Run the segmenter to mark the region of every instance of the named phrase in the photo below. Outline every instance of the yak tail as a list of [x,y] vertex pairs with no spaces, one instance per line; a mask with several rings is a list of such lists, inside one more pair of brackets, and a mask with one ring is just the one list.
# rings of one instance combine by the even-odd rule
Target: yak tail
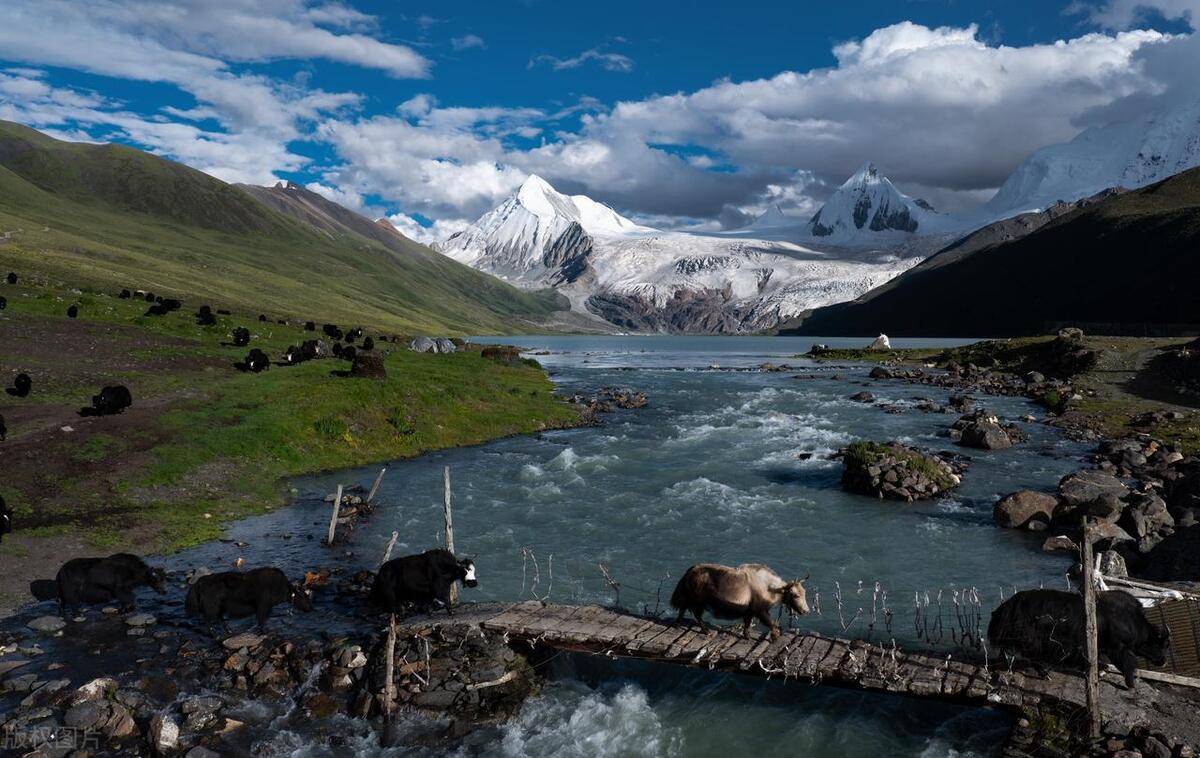
[[38,601],[44,601],[58,599],[58,586],[55,580],[38,579],[30,582],[30,592]]
[[670,599],[670,605],[677,610],[684,610],[690,606],[692,598],[692,592],[689,591],[692,584],[693,575],[690,569],[679,581],[674,589]]

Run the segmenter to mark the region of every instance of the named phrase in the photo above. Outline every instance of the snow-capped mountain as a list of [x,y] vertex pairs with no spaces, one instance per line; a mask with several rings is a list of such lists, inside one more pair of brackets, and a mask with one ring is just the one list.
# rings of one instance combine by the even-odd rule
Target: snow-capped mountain
[[1133,189],[1159,181],[1181,171],[1200,165],[1200,99],[1162,111],[1148,113],[1139,118],[1087,129],[1069,142],[1040,148],[1016,168],[984,208],[994,217],[1009,216],[1026,211],[1043,209],[1059,201],[1075,201],[1113,187]]
[[939,233],[946,230],[946,220],[938,214],[924,201],[912,198],[900,192],[871,162],[867,162],[839,188],[813,217],[809,224],[810,233],[816,238],[822,238],[833,244],[852,244],[917,234]]
[[797,220],[789,216],[776,204],[773,204],[745,228],[750,229],[771,229],[794,226],[797,224]]
[[438,248],[450,257],[528,289],[553,286],[570,299],[573,309],[625,328],[658,331],[738,332],[768,328],[807,309],[854,298],[917,264],[921,258],[865,247],[827,252],[787,239],[805,234],[800,222],[774,209],[762,221],[798,234],[766,234],[764,239],[747,230],[723,235],[661,231],[636,224],[610,208],[581,195],[564,196],[539,177],[531,176],[515,193],[463,231],[445,240]]
[[442,252],[459,261],[514,282],[535,286],[553,285],[575,281],[587,272],[594,236],[621,235],[650,230],[638,225],[606,206],[582,195],[568,196],[557,192],[547,181],[531,174],[515,193],[464,231],[454,234],[441,244]]

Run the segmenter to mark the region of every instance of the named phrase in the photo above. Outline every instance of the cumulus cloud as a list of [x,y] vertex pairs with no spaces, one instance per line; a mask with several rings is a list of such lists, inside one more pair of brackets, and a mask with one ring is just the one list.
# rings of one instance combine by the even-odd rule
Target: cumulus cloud
[[[728,225],[777,203],[793,214],[806,215],[865,160],[873,160],[901,186],[946,208],[959,209],[984,200],[1018,162],[1040,146],[1069,139],[1109,109],[1142,91],[1160,91],[1150,53],[1190,57],[1183,40],[1151,31],[1084,34],[1074,39],[1021,47],[990,45],[979,39],[976,26],[930,28],[904,21],[834,46],[835,67],[742,82],[722,81],[693,92],[662,95],[579,112],[577,128],[547,127],[551,115],[528,109],[496,108],[449,109],[427,96],[402,105],[396,116],[324,121],[321,130],[343,160],[330,179],[389,199],[431,218],[472,218],[492,207],[532,172],[544,176],[563,191],[585,193],[637,217],[684,225],[721,220]],[[518,148],[506,136],[538,129],[554,137],[533,148]]]
[[544,54],[536,56],[529,61],[528,68],[532,68],[539,64],[546,63],[555,71],[565,70],[578,68],[588,62],[596,62],[606,70],[623,73],[632,72],[635,66],[633,59],[625,55],[613,52],[603,52],[597,48],[592,48],[570,58],[560,58],[552,55]]
[[459,37],[455,37],[451,39],[451,44],[453,49],[460,52],[466,50],[474,48],[485,48],[486,44],[483,38],[474,34],[469,34]]

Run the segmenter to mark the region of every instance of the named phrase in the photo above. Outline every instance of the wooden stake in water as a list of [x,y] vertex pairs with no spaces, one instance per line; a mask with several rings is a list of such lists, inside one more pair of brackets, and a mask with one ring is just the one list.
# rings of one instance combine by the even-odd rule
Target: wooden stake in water
[[[445,465],[444,470],[444,519],[445,547],[451,554],[455,554],[451,499],[450,467]],[[458,595],[458,588],[456,583],[451,585],[450,592],[450,598],[451,604],[456,604]]]
[[382,481],[389,467],[384,466],[379,473],[372,486],[366,500],[367,505],[373,502]]
[[385,724],[390,722],[395,701],[396,691],[394,680],[394,658],[397,629],[395,615],[391,614],[389,620],[389,625],[385,651],[385,677],[384,700],[382,707]]
[[391,537],[380,565],[381,566],[389,561],[393,549],[398,537],[398,532],[393,530]]
[[1083,591],[1085,618],[1085,633],[1087,661],[1086,676],[1086,699],[1088,714],[1088,732],[1093,741],[1100,738],[1102,717],[1099,689],[1098,650],[1096,604],[1093,564],[1092,537],[1086,514],[1082,520],[1083,529],[1081,550],[1082,556]]
[[340,483],[337,488],[332,510],[331,518],[328,530],[326,543],[331,546],[333,545],[335,534],[342,498],[343,487]]

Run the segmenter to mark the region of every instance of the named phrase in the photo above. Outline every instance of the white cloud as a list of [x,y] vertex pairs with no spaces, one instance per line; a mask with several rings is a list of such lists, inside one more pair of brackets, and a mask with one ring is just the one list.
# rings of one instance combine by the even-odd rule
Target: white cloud
[[485,48],[486,44],[483,38],[474,34],[468,34],[460,37],[455,37],[451,39],[452,48],[456,51],[463,51],[474,48]]
[[532,68],[541,63],[548,63],[554,71],[578,68],[586,63],[594,61],[601,65],[605,70],[624,73],[632,72],[635,66],[633,59],[625,55],[612,52],[603,52],[597,48],[592,48],[570,58],[561,58],[546,54],[536,56],[529,61],[528,68]]
[[430,245],[438,242],[466,228],[470,222],[465,219],[441,219],[436,221],[430,226],[423,225],[411,216],[401,213],[386,216],[386,219],[404,235],[420,243]]

